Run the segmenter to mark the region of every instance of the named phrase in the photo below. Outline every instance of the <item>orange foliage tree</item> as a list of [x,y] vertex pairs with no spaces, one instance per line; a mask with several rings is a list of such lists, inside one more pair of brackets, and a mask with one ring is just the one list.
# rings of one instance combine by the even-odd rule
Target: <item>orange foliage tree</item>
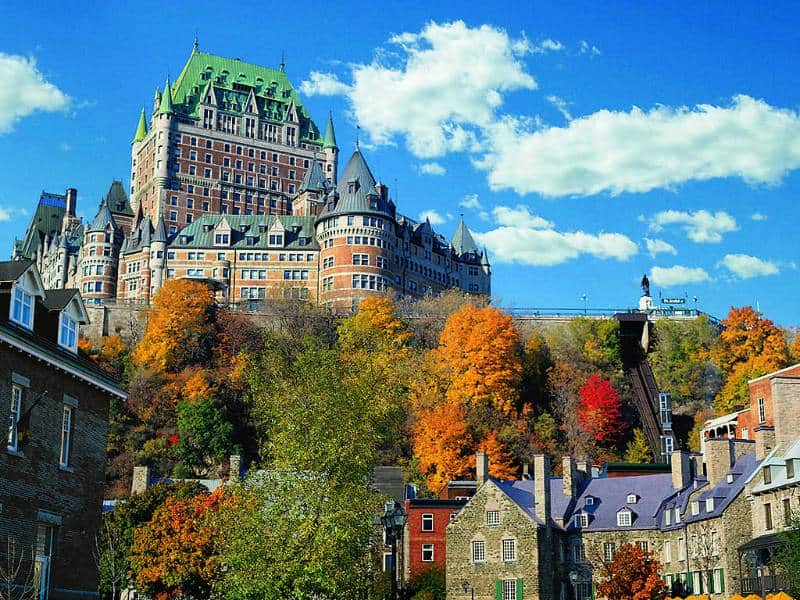
[[216,492],[187,498],[169,497],[153,514],[149,522],[135,530],[129,558],[134,580],[138,588],[157,600],[185,597],[205,598],[210,596],[211,586],[218,573],[218,561],[215,554],[213,540],[216,534],[211,518],[223,499],[223,488],[219,488]]
[[487,436],[480,444],[480,449],[489,456],[489,473],[492,477],[496,477],[502,479],[516,479],[518,471],[514,463],[514,458],[505,445],[499,438],[497,432],[493,430]]
[[667,591],[667,584],[659,574],[661,565],[654,559],[652,554],[633,544],[623,544],[617,551],[612,561],[604,565],[604,578],[597,586],[598,596],[613,600],[660,600],[666,597]]
[[149,368],[157,372],[168,372],[178,370],[187,364],[204,359],[210,350],[213,332],[212,312],[213,308],[213,293],[205,284],[187,279],[168,279],[155,295],[144,335],[133,352],[133,361],[137,366]]
[[438,493],[450,480],[466,475],[470,469],[472,441],[466,420],[466,411],[462,405],[450,402],[445,402],[436,407],[419,411],[413,429],[413,453],[421,473],[426,476],[429,490]]
[[579,390],[578,419],[581,427],[592,435],[597,442],[604,443],[613,443],[625,429],[625,423],[622,418],[622,405],[620,396],[609,380],[603,378],[596,373],[591,375],[587,381]]
[[434,352],[439,375],[447,385],[446,398],[452,402],[468,404],[488,405],[505,414],[510,414],[517,404],[522,373],[520,354],[520,335],[514,326],[510,316],[493,307],[480,307],[465,305],[449,317],[441,334],[438,348]]
[[722,323],[725,328],[721,333],[716,343],[709,353],[710,360],[726,374],[726,380],[715,400],[715,408],[721,412],[728,412],[747,403],[749,395],[747,381],[753,378],[785,367],[789,361],[789,353],[784,333],[771,321],[749,306],[739,308],[732,307],[727,317]]

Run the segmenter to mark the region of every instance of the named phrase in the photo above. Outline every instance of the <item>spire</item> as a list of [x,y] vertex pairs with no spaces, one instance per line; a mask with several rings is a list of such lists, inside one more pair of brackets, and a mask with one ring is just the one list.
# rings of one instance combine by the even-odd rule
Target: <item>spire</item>
[[146,136],[148,132],[146,120],[145,110],[143,106],[136,130],[135,136],[133,141],[134,143],[142,141]]
[[280,72],[285,72],[285,51],[282,50],[281,53]]
[[469,230],[465,224],[464,219],[462,214],[460,221],[454,234],[451,243],[456,253],[460,256],[467,253],[473,253],[478,254],[478,248]]
[[490,266],[488,255],[488,251],[484,245],[482,258],[481,263],[481,265],[486,266]]
[[159,107],[159,114],[163,114],[170,115],[174,114],[174,111],[172,103],[172,98],[171,85],[168,77],[167,78],[164,91],[161,100]]
[[165,223],[162,215],[159,216],[152,239],[153,242],[167,242],[167,236]]
[[199,51],[199,43],[197,34],[195,34],[193,44],[193,53],[195,53]]
[[329,111],[329,116],[326,130],[323,142],[323,149],[331,148],[337,150],[338,150],[332,117],[332,115]]

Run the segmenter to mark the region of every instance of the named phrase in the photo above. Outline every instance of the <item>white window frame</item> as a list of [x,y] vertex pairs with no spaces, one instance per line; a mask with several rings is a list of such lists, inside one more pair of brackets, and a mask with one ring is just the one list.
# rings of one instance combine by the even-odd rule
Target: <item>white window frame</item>
[[72,436],[74,416],[74,407],[65,404],[63,406],[60,451],[59,449],[59,463],[61,467],[69,467],[69,463],[72,440]]
[[500,511],[493,510],[491,511],[487,511],[486,518],[487,526],[491,527],[500,526]]
[[678,561],[686,561],[686,555],[685,538],[682,537],[677,540],[678,546]]
[[612,542],[603,542],[603,558],[605,562],[609,562],[613,561],[616,551],[616,543]]
[[628,494],[627,499],[627,503],[630,504],[636,504],[638,501],[638,496],[635,494]]
[[[426,532],[434,532],[434,517],[433,513],[423,513],[421,516],[421,531]],[[429,527],[427,526],[429,523]]]
[[59,345],[73,352],[77,352],[77,345],[79,333],[79,326],[78,322],[63,311],[62,311],[59,318]]
[[517,586],[517,579],[502,579],[502,600],[516,600]]
[[516,540],[512,538],[506,538],[502,540],[502,556],[503,562],[516,562]]
[[757,401],[759,424],[762,424],[766,422],[766,412],[765,401],[764,397],[758,397]]
[[9,425],[7,441],[7,449],[14,452],[18,451],[19,437],[18,423],[22,413],[22,407],[24,395],[23,391],[23,387],[17,384],[12,384],[11,395]]
[[[33,295],[18,285],[14,285],[12,293],[10,312],[10,319],[14,322],[28,329],[33,330],[35,303]],[[27,313],[27,320],[25,317]]]
[[708,497],[710,498],[707,498],[705,503],[706,505],[706,511],[709,512],[713,512],[714,510],[714,498],[712,497]]
[[617,526],[622,527],[630,527],[632,523],[632,515],[631,511],[627,510],[621,510],[616,513]]
[[699,515],[700,510],[699,501],[695,501],[697,500],[691,502],[691,516],[695,516]]
[[576,528],[583,529],[588,527],[589,517],[588,513],[577,513],[574,518],[574,525]]
[[486,542],[483,540],[473,540],[471,544],[472,556],[472,563],[486,563]]
[[[434,548],[434,544],[423,544],[421,550],[421,562],[435,562]],[[426,552],[429,552],[429,558],[426,558]]]
[[665,540],[663,548],[663,559],[665,564],[671,563],[672,559],[672,544],[670,540]]
[[588,496],[585,499],[584,505],[587,506],[593,506],[594,504],[594,497]]

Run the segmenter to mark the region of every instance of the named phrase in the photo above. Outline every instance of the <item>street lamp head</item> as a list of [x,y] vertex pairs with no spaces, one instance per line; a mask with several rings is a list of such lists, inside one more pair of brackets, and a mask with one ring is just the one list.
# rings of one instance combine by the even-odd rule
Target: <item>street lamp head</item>
[[462,583],[462,588],[465,594],[469,591],[469,583],[467,580],[463,580]]
[[571,571],[569,574],[569,579],[573,584],[577,583],[578,579],[578,575],[577,571]]

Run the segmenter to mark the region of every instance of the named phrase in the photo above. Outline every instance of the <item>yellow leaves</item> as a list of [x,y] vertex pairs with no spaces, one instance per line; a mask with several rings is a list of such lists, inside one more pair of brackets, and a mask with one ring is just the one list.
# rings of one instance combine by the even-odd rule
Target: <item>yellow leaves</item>
[[471,464],[471,440],[466,421],[466,412],[461,405],[449,402],[445,402],[429,410],[423,410],[418,413],[416,422],[413,428],[413,452],[418,462],[420,471],[427,476],[428,488],[432,491],[436,492],[444,488],[451,479],[457,479],[467,474]]
[[517,475],[517,469],[514,464],[514,458],[505,445],[499,438],[497,432],[493,430],[487,436],[480,445],[480,449],[489,456],[489,473],[492,477],[496,477],[502,479],[516,479]]
[[213,398],[214,389],[210,379],[210,373],[201,369],[197,369],[190,372],[183,386],[181,396],[190,403],[195,403],[200,400]]

